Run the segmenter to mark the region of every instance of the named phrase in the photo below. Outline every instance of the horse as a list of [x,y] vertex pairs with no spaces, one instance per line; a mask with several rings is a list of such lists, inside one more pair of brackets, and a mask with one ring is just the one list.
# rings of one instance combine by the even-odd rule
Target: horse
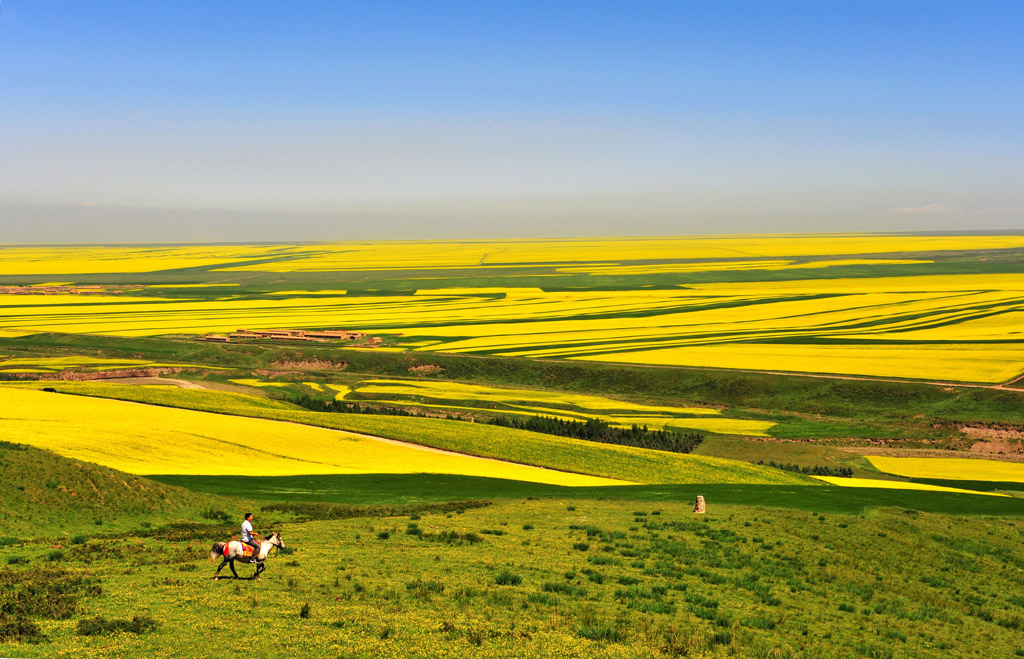
[[218,542],[213,545],[210,552],[211,563],[215,563],[218,557],[224,558],[218,567],[213,578],[217,579],[221,570],[226,564],[230,566],[231,571],[235,579],[240,579],[235,570],[234,563],[236,559],[244,563],[251,563],[256,562],[256,573],[250,578],[256,580],[265,569],[263,562],[267,557],[272,547],[285,548],[284,544],[279,533],[273,532],[267,540],[260,542],[260,550],[257,556],[245,556],[243,549],[244,545],[240,541]]

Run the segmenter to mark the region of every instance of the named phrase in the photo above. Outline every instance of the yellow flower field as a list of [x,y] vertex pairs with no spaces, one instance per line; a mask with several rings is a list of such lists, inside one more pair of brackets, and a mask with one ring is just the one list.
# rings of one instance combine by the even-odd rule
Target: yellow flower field
[[241,385],[260,388],[265,387],[274,388],[287,387],[291,386],[291,383],[283,382],[276,382],[264,381],[252,378],[239,378],[229,380],[230,382]]
[[612,485],[626,482],[432,450],[357,436],[350,433],[290,423],[139,404],[114,400],[56,394],[21,388],[0,387],[0,434],[5,440],[43,448],[62,455],[136,474],[217,475],[221,474],[278,475],[382,473],[442,473],[497,478],[572,486]]
[[351,390],[348,386],[344,385],[334,384],[326,384],[325,387],[336,392],[335,396],[335,400],[342,400]]
[[[139,273],[186,268],[209,267],[224,271],[292,272],[443,269],[537,265],[579,267],[583,264],[601,265],[625,261],[706,260],[737,259],[745,261],[803,257],[885,254],[1015,248],[1024,246],[1023,236],[933,236],[886,234],[784,234],[729,236],[682,236],[625,238],[512,240],[355,242],[302,245],[276,244],[229,246],[43,246],[0,245],[0,275],[62,275],[96,273]],[[887,258],[891,263],[909,260]]]
[[811,477],[836,486],[859,488],[872,488],[934,491],[973,494],[991,496],[1008,496],[1000,493],[984,492],[918,483],[873,479],[823,476],[811,476]]
[[582,263],[596,264],[626,261],[758,258],[814,256],[825,254],[836,256],[976,249],[1002,249],[1024,246],[1024,236],[938,236],[847,234],[805,235],[681,236],[646,238],[554,239],[534,240],[359,243],[335,243],[295,249],[295,254],[305,249],[307,255],[275,262],[221,268],[230,271],[301,272],[418,269],[451,269],[532,264],[578,267]]
[[[597,396],[514,388],[481,386],[447,381],[379,380],[361,381],[353,391],[366,399],[385,403],[433,408],[472,410],[477,409],[499,409],[504,412],[542,415],[567,420],[597,419],[618,427],[643,426],[653,429],[671,428],[753,436],[767,436],[767,431],[776,424],[769,421],[723,418],[721,410],[707,407],[679,407],[644,405]],[[479,403],[476,407],[468,406],[471,402]]]
[[557,272],[565,274],[618,275],[668,273],[701,272],[744,270],[789,270],[858,265],[897,265],[931,263],[933,261],[906,259],[836,259],[825,261],[812,261],[800,263],[790,260],[734,261],[691,263],[678,263],[643,265],[625,265],[614,264],[557,268]]
[[880,471],[900,476],[914,478],[979,481],[1024,482],[1024,463],[1014,463],[980,459],[942,458],[922,458],[875,456],[864,456]]
[[[1003,249],[1024,247],[1024,236],[848,235],[734,236],[552,240],[356,243],[251,246],[0,248],[0,272],[28,274],[55,262],[70,270],[124,272],[208,266],[235,277],[257,276],[231,272],[361,272],[402,270],[403,288],[388,292],[357,291],[351,294],[328,279],[323,290],[249,291],[226,289],[219,298],[165,291],[169,297],[141,294],[42,295],[0,294],[0,333],[53,332],[139,336],[227,333],[241,327],[342,328],[398,337],[400,343],[375,350],[410,350],[650,364],[768,370],[992,383],[1010,380],[1024,371],[1024,273],[893,276],[903,267],[914,273],[929,260],[895,257],[942,250]],[[431,269],[466,270],[497,267],[506,275],[517,268],[531,269],[530,277],[573,277],[573,285],[561,290],[542,290],[534,280],[523,286],[467,285],[466,278],[447,286],[451,273],[427,277]],[[843,265],[876,268],[890,276],[750,281],[705,281],[719,272],[830,267]],[[703,272],[702,282],[668,283],[590,289],[575,286],[582,277]],[[414,280],[424,282],[418,291],[403,287]]]
[[54,373],[68,369],[75,369],[99,371],[104,370],[165,367],[188,367],[188,364],[177,364],[157,363],[146,360],[106,358],[97,358],[85,356],[69,356],[65,357],[48,357],[16,358],[0,361],[0,372],[25,373]]

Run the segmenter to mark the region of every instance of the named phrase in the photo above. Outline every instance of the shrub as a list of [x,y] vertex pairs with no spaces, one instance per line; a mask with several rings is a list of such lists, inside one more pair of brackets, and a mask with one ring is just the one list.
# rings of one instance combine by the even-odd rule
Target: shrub
[[37,643],[46,639],[42,633],[38,625],[34,622],[26,618],[18,616],[5,616],[0,619],[0,642],[12,642],[19,643],[23,642],[32,643]]
[[50,551],[47,555],[47,560],[52,562],[61,561],[66,557],[66,553],[63,550],[57,549]]
[[578,542],[573,544],[573,549],[581,551],[588,551],[590,547],[589,543],[582,542]]
[[303,619],[308,619],[310,616],[311,609],[310,605],[307,601],[301,608],[299,613],[299,617]]
[[583,625],[578,627],[574,630],[576,634],[582,637],[593,641],[604,642],[621,642],[625,639],[623,635],[617,628],[610,626],[596,623],[589,625]]
[[84,544],[88,540],[89,536],[82,534],[76,534],[78,535],[72,536],[70,540],[71,544]]
[[756,629],[769,630],[775,629],[777,625],[777,620],[766,616],[752,616],[748,618],[741,619],[740,624],[744,626]]
[[222,510],[217,510],[210,508],[202,513],[202,516],[206,519],[227,523],[231,521],[231,516],[226,512]]
[[516,586],[522,584],[522,577],[507,570],[503,570],[496,575],[495,579],[495,583],[499,585],[507,585]]
[[587,591],[584,587],[567,584],[551,582],[545,582],[542,586],[542,590],[546,592],[551,592],[563,594],[572,597],[586,597]]
[[30,561],[27,557],[19,556],[10,556],[7,560],[7,564],[10,565],[28,564]]
[[148,616],[135,616],[131,619],[107,619],[102,616],[78,620],[77,634],[81,636],[91,636],[111,634],[121,632],[135,634],[139,634],[156,629],[157,625],[156,621]]
[[409,535],[420,537],[423,535],[422,529],[416,523],[412,522],[407,525],[406,534]]
[[432,580],[428,582],[418,578],[406,583],[406,587],[415,597],[426,598],[433,594],[440,594],[444,592],[445,586],[440,582]]
[[0,538],[0,547],[13,546],[11,545],[19,544],[20,540],[18,538],[11,536],[4,536]]
[[523,530],[531,530],[535,527],[531,524],[524,524],[522,527]]
[[382,531],[377,534],[377,538],[380,540],[386,540],[390,538],[390,532],[388,531]]

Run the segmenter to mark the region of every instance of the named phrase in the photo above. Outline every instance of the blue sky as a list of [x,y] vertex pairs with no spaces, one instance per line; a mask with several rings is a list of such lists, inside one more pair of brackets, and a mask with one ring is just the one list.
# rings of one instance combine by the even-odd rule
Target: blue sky
[[242,229],[253,240],[671,234],[739,232],[965,229],[1024,229],[1024,4],[1017,2],[394,2],[138,2],[2,1],[0,17],[0,242],[52,241],[55,230],[66,240],[235,240]]

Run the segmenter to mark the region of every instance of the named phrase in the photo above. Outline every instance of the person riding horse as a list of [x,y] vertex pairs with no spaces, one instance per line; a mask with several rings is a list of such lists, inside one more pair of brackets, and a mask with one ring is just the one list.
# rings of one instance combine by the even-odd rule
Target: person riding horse
[[259,560],[259,556],[261,549],[261,545],[255,538],[258,534],[254,533],[251,521],[253,517],[251,512],[244,515],[244,520],[241,526],[241,542],[252,547],[255,551],[251,560],[254,564]]

